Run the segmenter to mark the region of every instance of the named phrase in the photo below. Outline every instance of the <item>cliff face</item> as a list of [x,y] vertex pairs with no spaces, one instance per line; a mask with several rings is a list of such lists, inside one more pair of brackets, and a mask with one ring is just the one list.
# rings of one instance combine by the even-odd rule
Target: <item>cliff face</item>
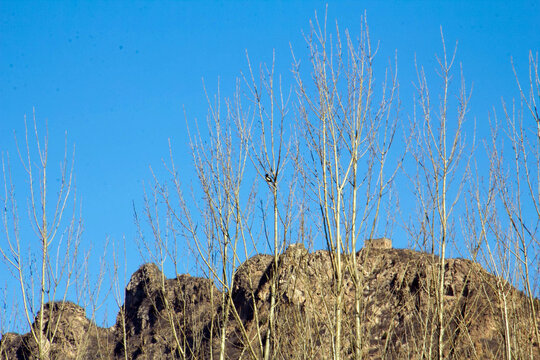
[[[114,326],[108,329],[100,328],[87,319],[82,308],[72,303],[50,303],[46,308],[45,337],[47,356],[51,359],[200,359],[219,358],[221,334],[225,334],[224,347],[227,359],[260,358],[267,334],[272,280],[277,284],[276,322],[271,345],[276,358],[320,359],[331,358],[337,292],[331,256],[327,251],[308,252],[302,245],[291,245],[278,260],[278,271],[274,271],[273,256],[257,255],[244,262],[235,273],[231,294],[222,294],[210,280],[181,275],[174,279],[165,279],[156,264],[146,264],[134,273],[126,289],[125,301]],[[356,254],[356,268],[351,257],[345,259],[349,266],[344,270],[342,344],[344,358],[354,357],[356,318],[359,322],[362,354],[366,358],[436,358],[438,338],[436,287],[439,258],[409,250],[392,249],[383,241],[383,246],[369,246]],[[469,260],[449,259],[445,267],[446,278],[444,300],[444,351],[447,358],[503,359],[509,343],[513,358],[540,359],[540,349],[536,340],[530,304],[523,294]],[[9,359],[34,359],[37,347],[31,334],[20,335],[11,333],[3,335],[0,345],[1,357]],[[353,279],[355,270],[361,279],[357,287]],[[540,313],[540,302],[535,299],[536,314]],[[355,295],[361,300],[355,310]],[[230,296],[231,302],[224,301]]]

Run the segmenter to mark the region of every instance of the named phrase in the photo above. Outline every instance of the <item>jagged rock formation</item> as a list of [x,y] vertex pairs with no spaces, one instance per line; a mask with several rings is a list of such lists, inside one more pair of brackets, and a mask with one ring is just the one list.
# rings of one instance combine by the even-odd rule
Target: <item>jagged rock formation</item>
[[[87,317],[83,308],[70,302],[57,302],[44,305],[44,325],[42,341],[46,350],[45,357],[49,359],[78,359],[82,358],[93,359],[92,350],[99,347],[101,342],[109,342],[113,337],[113,329],[105,329],[96,327]],[[37,341],[30,332],[24,335],[10,333],[3,334],[0,346],[0,359],[36,359],[38,352]],[[37,335],[39,330],[37,326],[39,317],[39,313],[34,320],[33,328]]]
[[[274,268],[272,255],[256,255],[237,268],[231,292],[223,294],[210,280],[183,275],[167,280],[155,264],[146,264],[134,273],[126,289],[125,302],[114,326],[108,329],[100,328],[87,319],[82,308],[72,303],[57,303],[46,306],[45,327],[49,359],[207,359],[219,357],[222,333],[226,336],[223,345],[227,359],[260,358],[267,334],[272,280],[276,280],[277,288],[276,322],[271,344],[275,358],[292,359],[325,359],[331,356],[336,287],[331,254],[326,251],[309,252],[301,245],[292,245],[279,257],[277,273]],[[361,348],[364,358],[435,358],[438,351],[438,329],[436,309],[436,284],[439,258],[419,252],[389,248],[387,239],[381,239],[356,254],[357,262],[353,267],[351,256],[345,258],[343,297],[343,354],[345,358],[353,358],[355,342],[355,314],[359,313]],[[536,340],[530,304],[523,294],[469,260],[448,259],[445,268],[445,357],[456,359],[504,359],[508,343],[514,358],[540,359],[540,348]],[[9,359],[33,359],[36,352],[36,342],[30,334],[4,334],[0,344],[1,357]],[[540,301],[534,299],[536,314],[540,314]],[[358,313],[355,309],[355,295],[360,299]],[[360,282],[356,287],[353,274],[356,270]]]

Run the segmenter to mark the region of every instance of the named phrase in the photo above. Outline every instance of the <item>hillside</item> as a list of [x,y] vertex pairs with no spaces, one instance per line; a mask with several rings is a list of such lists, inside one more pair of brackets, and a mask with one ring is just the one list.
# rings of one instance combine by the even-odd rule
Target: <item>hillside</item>
[[[302,244],[290,246],[280,258],[277,274],[273,269],[272,255],[256,255],[245,262],[236,270],[231,296],[234,304],[227,322],[223,323],[224,295],[209,279],[181,275],[174,279],[166,279],[155,264],[145,264],[134,273],[125,291],[125,303],[117,317],[116,324],[110,328],[100,328],[87,319],[82,308],[72,303],[54,303],[47,306],[46,315],[49,338],[48,345],[50,359],[126,359],[167,359],[179,358],[198,359],[219,358],[221,327],[226,326],[226,359],[260,358],[267,331],[271,280],[277,279],[278,299],[276,307],[277,321],[273,346],[275,353],[284,359],[324,359],[330,357],[336,294],[331,255],[326,251],[308,252]],[[375,244],[358,252],[356,265],[363,279],[359,287],[361,295],[362,350],[365,358],[411,359],[436,358],[437,337],[435,288],[438,257],[410,250],[394,249],[387,243]],[[518,344],[519,353],[511,354],[516,359],[540,359],[539,344],[535,342],[534,326],[529,313],[530,306],[525,296],[472,261],[461,259],[448,259],[446,264],[445,305],[445,342],[446,356],[451,359],[505,359],[505,343]],[[343,356],[351,359],[353,351],[355,289],[349,268],[345,275],[344,297]],[[3,335],[0,347],[3,359],[31,359],[35,344],[31,334],[20,335],[11,333]],[[535,300],[536,314],[540,313],[540,302]]]

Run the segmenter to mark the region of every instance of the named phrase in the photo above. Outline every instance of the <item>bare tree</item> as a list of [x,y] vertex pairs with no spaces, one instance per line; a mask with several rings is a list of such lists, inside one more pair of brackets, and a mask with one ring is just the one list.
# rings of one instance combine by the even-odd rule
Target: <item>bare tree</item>
[[[18,281],[23,314],[37,347],[37,358],[42,359],[49,359],[49,345],[53,342],[62,313],[54,315],[58,318],[52,318],[52,313],[46,315],[46,303],[60,299],[64,302],[72,285],[82,229],[80,216],[77,212],[77,201],[73,184],[73,161],[68,161],[68,148],[66,143],[64,157],[59,170],[51,175],[48,159],[48,136],[40,138],[34,112],[33,128],[29,131],[25,117],[25,128],[24,149],[18,148],[18,154],[25,171],[29,187],[27,200],[29,217],[28,222],[20,216],[8,153],[2,155],[3,183],[3,194],[2,198],[4,210],[2,218],[4,234],[0,251],[11,273]],[[28,249],[39,249],[37,270],[33,265],[31,256],[27,254]],[[57,179],[58,184],[56,188],[50,186],[51,178]],[[35,138],[31,139],[32,132]],[[45,319],[50,314],[51,318]]]
[[529,72],[528,91],[523,88],[514,67],[514,72],[521,99],[521,107],[514,104],[510,109],[503,101],[503,106],[505,121],[505,133],[511,149],[510,156],[504,156],[500,153],[500,161],[496,162],[495,172],[497,177],[499,199],[510,230],[508,236],[513,248],[508,249],[513,261],[518,277],[515,285],[523,288],[527,296],[534,337],[540,344],[540,333],[535,302],[539,294],[538,287],[538,259],[540,255],[540,243],[538,237],[538,230],[540,223],[540,120],[537,103],[540,98],[540,79],[538,69],[538,53],[535,58],[531,50],[529,54]]
[[[416,178],[415,188],[421,211],[421,238],[426,238],[431,247],[431,253],[439,252],[438,274],[436,295],[437,331],[438,335],[437,346],[439,359],[445,358],[445,331],[444,306],[445,266],[447,246],[452,240],[451,228],[452,224],[452,214],[459,199],[468,174],[468,163],[462,162],[465,148],[463,127],[466,117],[470,96],[467,92],[462,74],[460,88],[457,98],[457,111],[451,112],[451,89],[452,69],[455,60],[457,45],[451,57],[448,56],[444,39],[441,28],[441,36],[443,48],[443,58],[437,58],[439,69],[438,73],[442,82],[442,92],[439,96],[438,111],[433,109],[432,96],[430,92],[426,75],[423,67],[417,68],[418,78],[417,88],[419,95],[419,99],[421,122],[412,126],[418,129],[417,149],[412,152],[421,175]],[[432,346],[430,343],[428,357],[431,357]]]
[[[273,253],[273,276],[271,280],[270,301],[270,310],[268,318],[268,328],[265,340],[263,357],[267,360],[275,357],[276,348],[276,327],[275,329],[277,298],[277,283],[279,275],[279,257],[284,248],[290,234],[292,221],[295,195],[296,172],[287,167],[291,146],[287,136],[289,134],[285,128],[288,112],[287,106],[290,96],[284,97],[280,75],[275,85],[275,53],[271,68],[261,66],[259,83],[256,78],[248,57],[249,78],[243,77],[249,92],[249,99],[254,106],[251,116],[238,116],[235,120],[238,132],[249,148],[248,155],[258,176],[266,183],[271,196],[272,228],[271,232]],[[280,184],[283,178],[286,187],[284,192]],[[265,230],[265,237],[268,243],[268,232]],[[284,177],[286,171],[290,172]]]
[[358,270],[356,253],[361,237],[372,238],[377,231],[382,199],[387,192],[403,159],[391,165],[388,177],[385,167],[398,125],[397,110],[395,106],[398,86],[396,72],[389,71],[381,87],[381,93],[375,96],[375,80],[373,72],[373,60],[377,50],[372,50],[367,23],[364,16],[360,37],[355,41],[346,30],[343,43],[337,24],[335,38],[327,33],[326,16],[322,25],[316,19],[306,39],[310,53],[312,85],[305,81],[299,61],[295,59],[295,76],[298,86],[300,125],[304,130],[307,149],[305,157],[313,160],[304,162],[304,173],[308,180],[315,198],[315,205],[320,211],[322,226],[320,230],[331,253],[335,280],[335,297],[332,330],[332,352],[334,359],[340,359],[342,355],[344,297],[344,276],[347,270],[352,273],[355,289],[355,322],[354,351],[357,358],[362,358],[362,342],[366,335],[363,322],[362,289],[362,275]]

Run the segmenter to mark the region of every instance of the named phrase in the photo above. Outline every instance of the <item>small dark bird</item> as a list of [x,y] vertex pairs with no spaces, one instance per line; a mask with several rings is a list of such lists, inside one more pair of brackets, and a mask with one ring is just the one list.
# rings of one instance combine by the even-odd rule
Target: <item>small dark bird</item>
[[269,174],[266,173],[265,176],[265,180],[270,183],[273,183],[273,179],[271,178]]

